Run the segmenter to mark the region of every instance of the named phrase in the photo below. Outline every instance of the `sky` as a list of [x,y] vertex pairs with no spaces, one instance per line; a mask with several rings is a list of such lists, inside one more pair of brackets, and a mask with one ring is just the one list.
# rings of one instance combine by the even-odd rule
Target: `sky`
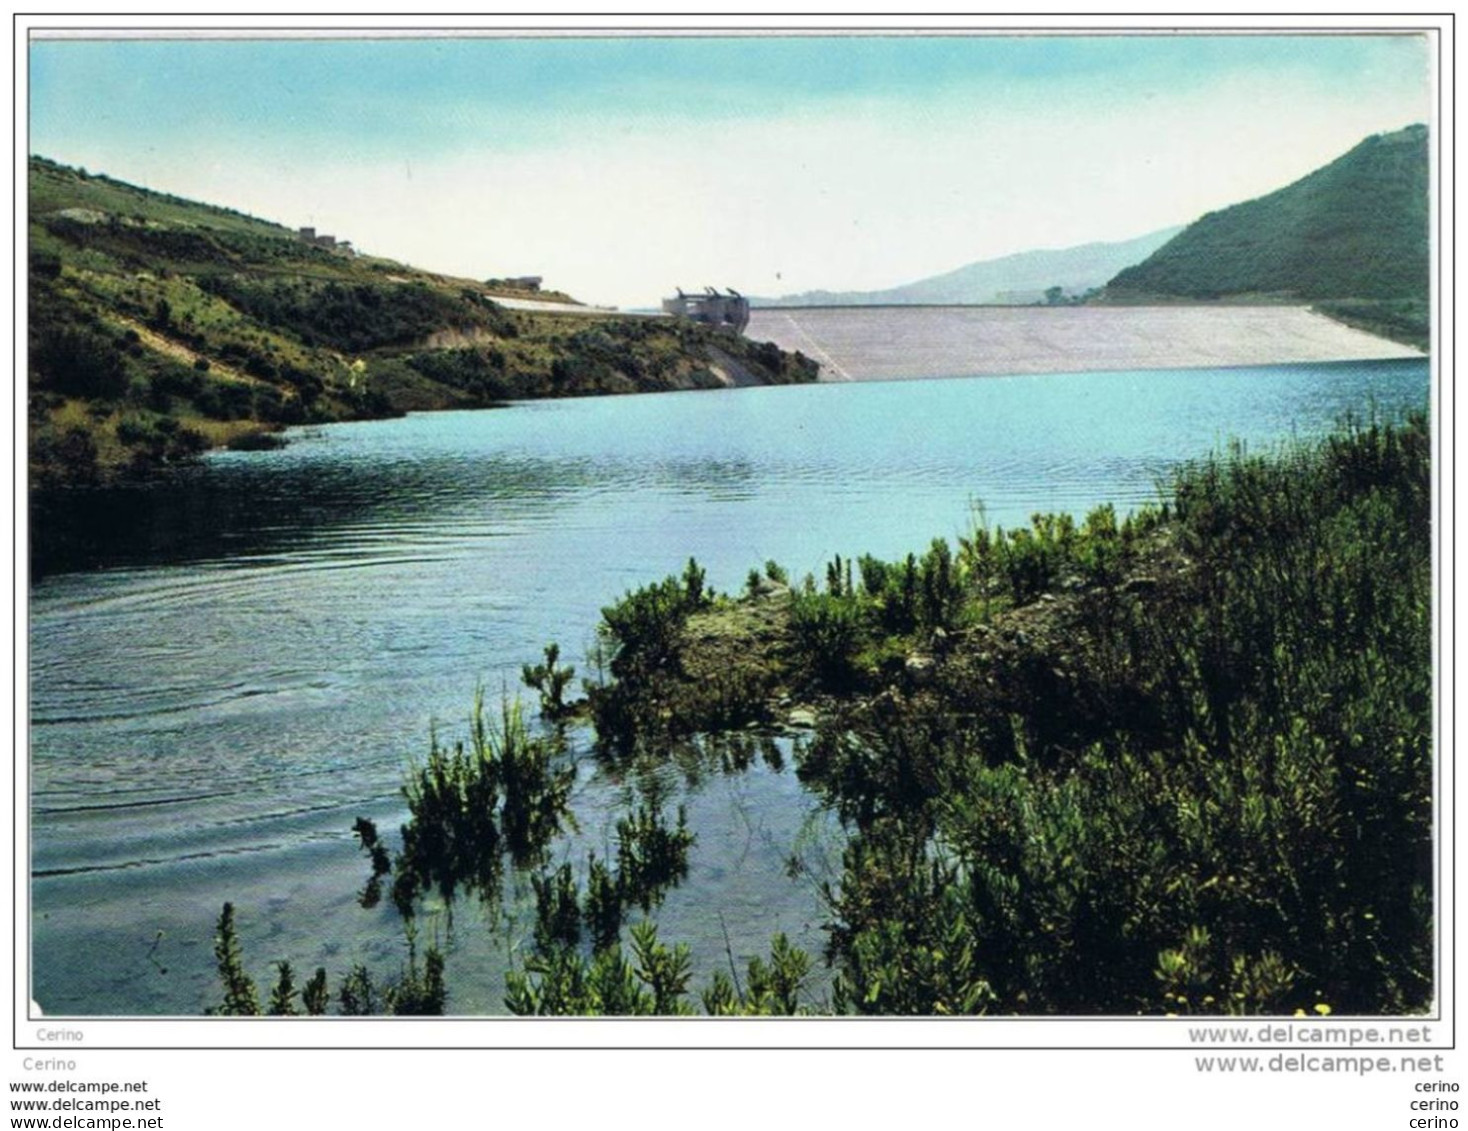
[[1279,188],[1338,156],[1368,135],[1430,120],[1429,42],[1413,35],[871,36],[449,38],[272,40],[33,40],[29,54],[29,152],[137,184],[351,239],[361,251],[472,279],[532,274],[586,302],[651,307],[675,288],[730,287],[755,295],[890,287],[1012,252],[1134,237]]

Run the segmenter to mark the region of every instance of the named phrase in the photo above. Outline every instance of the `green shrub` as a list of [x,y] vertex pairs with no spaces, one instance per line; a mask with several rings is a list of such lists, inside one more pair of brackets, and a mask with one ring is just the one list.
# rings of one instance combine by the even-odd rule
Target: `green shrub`
[[113,341],[99,333],[79,327],[42,328],[30,347],[32,372],[48,387],[69,396],[115,400],[127,393],[129,377],[121,354]]
[[711,607],[714,593],[706,587],[704,570],[691,557],[681,577],[667,577],[661,582],[633,590],[616,603],[603,609],[597,637],[613,681],[589,688],[588,700],[600,743],[626,748],[635,742],[638,735],[666,729],[671,716],[664,699],[682,673],[683,632],[688,616]]
[[858,598],[819,593],[799,593],[792,594],[789,623],[792,645],[797,661],[809,675],[830,688],[849,687],[856,680],[855,660],[864,636],[862,610]]
[[[630,928],[632,957],[630,962],[618,945],[584,956],[567,947],[536,951],[527,958],[524,969],[507,974],[506,1007],[516,1015],[643,1016],[676,1016],[694,1013],[690,1003],[691,955],[684,943],[670,947],[659,940],[655,925],[643,921]],[[798,999],[810,970],[810,957],[779,934],[774,937],[769,961],[755,957],[748,962],[748,988],[743,993],[720,971],[699,997],[709,1015],[791,1015],[804,1009]]]
[[532,885],[536,902],[535,946],[546,951],[556,946],[576,947],[581,939],[581,916],[574,878],[570,864],[563,864],[555,873],[548,875],[538,873],[532,876]]
[[[426,891],[436,891],[449,903],[460,890],[477,893],[491,907],[498,898],[505,854],[519,867],[538,862],[552,838],[565,827],[575,827],[568,800],[575,777],[574,766],[554,766],[560,748],[552,741],[529,735],[518,700],[503,699],[498,727],[492,727],[485,721],[482,694],[476,694],[467,749],[461,741],[450,752],[431,735],[428,759],[413,769],[402,791],[409,807],[409,821],[402,829],[402,845],[392,861],[394,903],[405,917],[412,917],[417,899]],[[369,898],[383,876],[381,848],[371,822],[359,818],[356,827],[364,849],[372,856],[374,870],[366,891]]]
[[[963,549],[970,560],[993,555],[1012,601],[1022,602],[1063,576],[1115,587],[1146,531],[1163,531],[1187,567],[1121,601],[1080,603],[1065,646],[1110,660],[1085,672],[1104,711],[1086,724],[1092,737],[1078,745],[1058,697],[1006,689],[1011,717],[985,715],[983,694],[971,695],[972,722],[953,699],[896,700],[823,729],[800,753],[800,772],[853,830],[840,883],[830,889],[839,1005],[870,1012],[1276,1013],[1320,1007],[1359,1013],[1413,1013],[1432,1001],[1432,638],[1430,434],[1423,416],[1399,426],[1351,425],[1319,444],[1260,456],[1237,450],[1180,471],[1171,504],[1120,523],[1104,508],[1078,529],[1058,518]],[[1044,656],[1033,669],[1016,664],[1006,678],[1051,687]],[[880,569],[863,569],[872,586],[891,591]]]
[[242,954],[234,919],[234,909],[231,903],[225,902],[216,929],[214,949],[218,974],[224,990],[224,1002],[209,1012],[229,1016],[255,1016],[261,1013],[257,989],[253,981],[244,970]]
[[919,622],[930,629],[951,627],[956,620],[964,595],[951,550],[946,540],[935,539],[921,561],[919,568]]
[[539,695],[541,712],[545,718],[554,720],[567,714],[567,706],[564,700],[565,689],[576,674],[573,666],[558,666],[559,646],[554,641],[545,646],[543,664],[522,666],[522,681]]
[[[436,947],[429,947],[420,968],[414,932],[410,926],[407,936],[408,963],[397,978],[380,985],[365,965],[355,964],[342,979],[337,994],[341,1015],[362,1016],[384,1013],[399,1015],[443,1015],[447,1001],[444,957]],[[218,974],[225,993],[224,1003],[206,1011],[212,1015],[257,1016],[262,1013],[254,983],[245,972],[231,903],[224,903],[216,931],[215,952]],[[298,1016],[293,966],[283,959],[275,964],[276,976],[266,1013],[272,1016]],[[309,1017],[325,1014],[330,998],[326,970],[319,967],[301,992],[301,1005]]]
[[659,583],[632,591],[618,602],[602,610],[602,633],[611,649],[611,672],[618,679],[645,677],[660,671],[674,669],[680,660],[679,637],[689,609],[682,582],[670,577]]
[[687,857],[695,838],[687,827],[686,811],[681,805],[678,810],[676,828],[667,827],[658,795],[654,796],[641,803],[629,817],[618,820],[616,827],[617,847],[617,885],[620,898],[624,905],[635,903],[646,913],[662,899],[663,893],[686,877],[688,868]]

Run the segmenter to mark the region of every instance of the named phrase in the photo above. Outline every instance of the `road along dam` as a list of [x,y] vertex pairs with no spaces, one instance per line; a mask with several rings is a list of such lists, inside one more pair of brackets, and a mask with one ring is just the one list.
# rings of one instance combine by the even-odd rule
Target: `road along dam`
[[1421,357],[1420,351],[1345,326],[1301,306],[1015,307],[883,307],[755,308],[745,337],[802,352],[822,364],[821,381],[840,381],[1232,366]]

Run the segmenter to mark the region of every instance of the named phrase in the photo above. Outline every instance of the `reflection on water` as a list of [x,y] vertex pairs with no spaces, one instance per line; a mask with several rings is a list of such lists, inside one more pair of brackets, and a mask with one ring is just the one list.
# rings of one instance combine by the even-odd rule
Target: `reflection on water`
[[[364,866],[349,829],[359,813],[391,831],[403,820],[398,791],[406,761],[425,752],[432,723],[447,737],[466,719],[475,687],[516,689],[520,666],[554,638],[582,671],[602,604],[697,557],[718,589],[738,590],[749,567],[774,557],[799,576],[837,553],[894,556],[964,530],[976,501],[994,523],[1023,523],[1034,510],[1084,511],[1105,500],[1126,508],[1155,497],[1168,468],[1237,436],[1256,446],[1324,430],[1349,412],[1395,412],[1426,403],[1427,363],[1409,362],[805,387],[565,401],[302,430],[278,453],[221,453],[168,486],[93,493],[66,516],[41,499],[34,514],[31,622],[34,975],[35,997],[49,1013],[196,1012],[214,996],[210,932],[222,901],[233,900],[258,979],[277,958],[338,973],[359,960],[396,970],[402,949],[391,909],[356,907]],[[658,914],[663,939],[690,941],[702,977],[726,960],[724,930],[738,955],[763,952],[775,930],[819,953],[822,912],[811,880],[786,874],[793,845],[833,837],[786,764],[757,763],[741,774],[705,773],[678,784],[697,835],[689,877]],[[454,1010],[498,1009],[506,948],[488,932],[457,931],[448,973]],[[623,797],[616,779],[581,746],[575,801],[584,831],[563,846],[568,861],[603,848]],[[162,929],[165,976],[149,949]]]

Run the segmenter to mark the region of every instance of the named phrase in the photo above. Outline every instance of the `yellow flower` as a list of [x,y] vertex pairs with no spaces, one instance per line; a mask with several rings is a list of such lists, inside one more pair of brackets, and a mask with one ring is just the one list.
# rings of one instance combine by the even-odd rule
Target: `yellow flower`
[[1332,1011],[1330,1005],[1323,1003],[1317,1003],[1314,1008],[1316,1013],[1322,1016],[1328,1016]]

